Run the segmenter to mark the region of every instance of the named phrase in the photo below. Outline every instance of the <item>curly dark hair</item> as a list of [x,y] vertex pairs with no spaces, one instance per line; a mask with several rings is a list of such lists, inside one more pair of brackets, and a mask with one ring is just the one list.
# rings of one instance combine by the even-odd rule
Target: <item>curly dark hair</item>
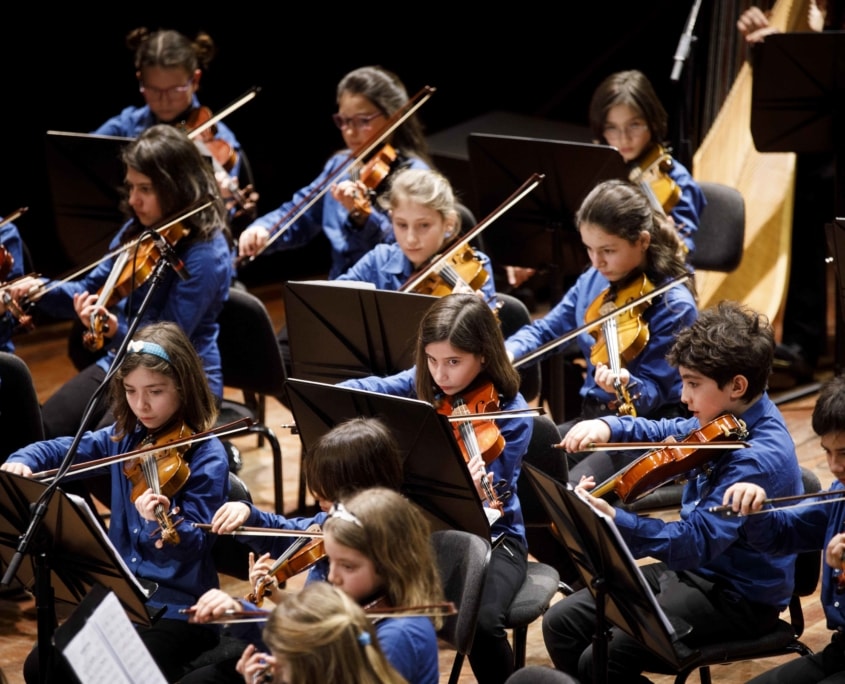
[[723,388],[737,375],[743,375],[749,383],[742,399],[746,404],[765,391],[772,368],[775,344],[773,329],[767,317],[740,303],[722,300],[717,306],[701,311],[697,320],[689,327],[679,332],[666,358],[670,365],[692,369],[714,380],[719,388]]

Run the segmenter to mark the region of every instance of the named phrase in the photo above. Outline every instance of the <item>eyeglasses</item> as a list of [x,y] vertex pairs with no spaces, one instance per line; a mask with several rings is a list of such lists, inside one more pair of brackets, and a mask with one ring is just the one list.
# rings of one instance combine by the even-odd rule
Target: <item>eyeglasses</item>
[[353,514],[340,502],[335,502],[329,510],[328,515],[331,518],[337,518],[356,525],[359,527],[363,528],[363,525],[359,519]]
[[146,86],[142,83],[139,84],[139,92],[153,98],[157,98],[160,99],[164,97],[171,99],[180,94],[184,94],[190,91],[193,82],[193,78],[184,85],[178,86],[174,86],[167,88],[159,88],[151,86]]
[[342,130],[346,128],[358,129],[370,127],[372,121],[379,117],[385,116],[380,112],[369,115],[358,115],[351,117],[344,117],[338,113],[332,114],[332,119],[336,126]]
[[611,125],[604,127],[603,131],[605,138],[609,139],[613,138],[620,139],[623,135],[628,138],[632,138],[637,137],[645,133],[648,129],[648,124],[641,122],[634,122],[624,126],[623,128]]

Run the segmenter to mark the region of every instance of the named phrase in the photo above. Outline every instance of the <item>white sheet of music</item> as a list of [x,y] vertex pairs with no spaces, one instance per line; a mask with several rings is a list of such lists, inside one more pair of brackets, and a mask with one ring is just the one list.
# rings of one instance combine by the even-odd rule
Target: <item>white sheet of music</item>
[[143,643],[119,601],[113,592],[109,592],[86,621],[84,626],[69,642],[63,653],[82,684],[168,684],[166,679]]

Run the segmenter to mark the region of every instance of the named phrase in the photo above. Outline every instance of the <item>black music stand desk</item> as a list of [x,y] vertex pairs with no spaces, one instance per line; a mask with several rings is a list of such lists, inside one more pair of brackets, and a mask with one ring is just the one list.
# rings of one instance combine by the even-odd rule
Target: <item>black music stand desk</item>
[[414,366],[417,333],[420,320],[437,298],[429,295],[380,290],[366,284],[343,281],[303,282],[288,281],[284,290],[285,309],[291,357],[291,377],[329,383],[354,378],[391,375]]
[[597,613],[594,653],[595,682],[607,681],[607,640],[605,619],[627,634],[678,670],[698,654],[678,640],[691,629],[686,625],[674,627],[658,603],[612,519],[581,500],[568,483],[563,484],[529,464],[523,464],[523,469],[559,533],[559,539],[568,550],[587,587],[595,598]]
[[[426,514],[433,530],[460,529],[490,539],[490,528],[479,497],[446,417],[438,414],[428,402],[293,378],[286,385],[290,406],[303,446],[303,459],[307,457],[308,447],[331,428],[346,420],[360,416],[377,417],[384,421],[397,441],[404,460],[403,493],[420,506]],[[301,482],[300,494],[305,495]]]

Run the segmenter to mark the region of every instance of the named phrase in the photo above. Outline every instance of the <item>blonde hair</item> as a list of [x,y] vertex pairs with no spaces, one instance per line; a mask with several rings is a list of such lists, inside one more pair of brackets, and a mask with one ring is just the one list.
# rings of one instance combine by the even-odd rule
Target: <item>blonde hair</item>
[[431,169],[407,168],[396,173],[390,185],[389,191],[378,200],[382,207],[388,210],[394,210],[403,201],[413,202],[439,213],[450,228],[452,235],[459,235],[461,226],[460,215],[456,208],[456,201],[453,189],[449,181],[441,174]]
[[[430,525],[417,505],[395,491],[380,486],[361,490],[343,501],[344,506],[361,524],[330,515],[323,525],[324,532],[333,536],[337,543],[360,552],[372,561],[379,576],[384,579],[384,591],[391,606],[418,606],[443,602],[443,591],[439,572],[430,538],[431,534]],[[431,617],[436,630],[442,626],[442,617]]]
[[321,684],[325,682],[353,681],[359,684],[399,684],[407,682],[391,665],[381,650],[373,624],[358,604],[341,590],[325,582],[312,582],[298,592],[284,594],[270,615],[263,631],[263,640],[278,661],[275,682],[281,681],[280,669],[283,662],[288,665],[290,683],[303,684]]

